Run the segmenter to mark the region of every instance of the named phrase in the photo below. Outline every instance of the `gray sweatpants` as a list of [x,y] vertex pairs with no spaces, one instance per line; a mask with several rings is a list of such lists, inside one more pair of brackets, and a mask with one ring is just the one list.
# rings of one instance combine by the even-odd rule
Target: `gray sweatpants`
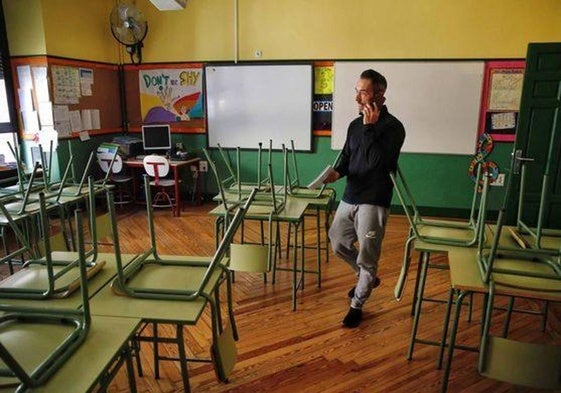
[[[333,251],[352,267],[357,276],[358,280],[355,290],[355,294],[351,302],[351,307],[360,309],[371,294],[376,277],[382,242],[385,231],[385,227],[389,213],[389,209],[381,206],[366,204],[352,205],[341,201],[338,207],[332,224],[329,231],[329,237],[332,245]],[[359,244],[358,251],[355,245],[357,239]]]

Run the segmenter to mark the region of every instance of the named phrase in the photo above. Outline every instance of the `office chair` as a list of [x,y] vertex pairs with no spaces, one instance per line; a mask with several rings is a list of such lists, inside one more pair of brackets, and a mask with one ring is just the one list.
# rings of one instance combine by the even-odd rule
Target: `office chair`
[[[168,159],[162,156],[154,155],[148,155],[143,160],[144,169],[148,175],[154,179],[149,182],[151,187],[156,187],[157,191],[152,200],[152,207],[170,207],[175,216],[175,205],[179,196],[175,194],[175,188],[176,184],[174,179],[165,179],[164,177],[168,175],[170,169],[170,165]],[[167,192],[171,189],[171,195]]]

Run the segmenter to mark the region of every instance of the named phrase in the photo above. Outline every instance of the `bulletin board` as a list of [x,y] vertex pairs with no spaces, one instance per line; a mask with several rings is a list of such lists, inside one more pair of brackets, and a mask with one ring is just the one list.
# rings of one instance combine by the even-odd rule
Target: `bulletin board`
[[[11,58],[16,96],[16,107],[18,111],[20,128],[24,139],[40,142],[39,138],[49,130],[57,130],[59,139],[78,137],[84,130],[90,135],[118,132],[122,130],[120,103],[118,70],[116,65],[105,63],[99,63],[45,56]],[[56,123],[60,118],[61,108],[66,113],[75,113],[80,120],[80,128],[74,122],[71,127],[69,118],[67,124]],[[68,75],[74,75],[77,79],[63,85],[62,80]],[[95,112],[95,119],[92,124],[92,112]],[[82,121],[87,114],[88,121]]]
[[485,67],[484,81],[479,122],[479,134],[487,133],[496,141],[511,142],[515,140],[515,136],[518,119],[524,74],[525,64],[525,60],[511,60],[507,61],[492,61],[486,62]]
[[293,139],[296,151],[312,151],[312,97],[313,73],[312,64],[245,64],[243,65],[209,65],[205,67],[207,102],[208,146],[215,147],[219,144],[223,147],[233,148],[237,147],[255,149],[260,142],[266,144],[269,140],[273,140],[273,148],[280,149],[283,143],[287,146]]
[[462,154],[470,155],[474,153],[478,134],[478,125],[484,68],[484,61],[401,61],[335,62],[335,87],[333,97],[332,148],[337,150],[343,147],[349,123],[359,115],[355,98],[355,86],[361,72],[367,69],[373,69],[384,75],[388,82],[386,101],[389,111],[403,123],[406,131],[406,136],[402,151],[422,153]]

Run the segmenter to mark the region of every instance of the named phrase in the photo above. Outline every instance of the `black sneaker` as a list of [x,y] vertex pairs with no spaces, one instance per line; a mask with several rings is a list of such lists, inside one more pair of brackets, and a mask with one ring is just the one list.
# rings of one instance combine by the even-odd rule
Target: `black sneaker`
[[[355,286],[351,288],[348,293],[348,297],[352,299],[354,296],[356,286],[355,288]],[[378,277],[376,277],[373,288],[373,291],[380,285],[381,281]]]
[[353,308],[351,307],[342,322],[343,326],[349,328],[356,328],[360,324],[362,317],[362,310],[360,309]]

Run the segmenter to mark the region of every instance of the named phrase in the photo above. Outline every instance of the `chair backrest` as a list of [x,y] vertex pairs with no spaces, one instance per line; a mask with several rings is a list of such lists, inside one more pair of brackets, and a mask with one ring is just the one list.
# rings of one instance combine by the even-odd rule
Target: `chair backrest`
[[143,162],[144,168],[147,174],[155,179],[157,183],[161,177],[167,176],[169,172],[170,166],[169,162],[167,158],[163,156],[153,155],[149,155],[143,158]]
[[111,172],[111,174],[116,174],[121,172],[123,168],[123,164],[121,156],[116,153],[105,152],[99,153],[97,155],[98,162],[102,171],[105,173]]

